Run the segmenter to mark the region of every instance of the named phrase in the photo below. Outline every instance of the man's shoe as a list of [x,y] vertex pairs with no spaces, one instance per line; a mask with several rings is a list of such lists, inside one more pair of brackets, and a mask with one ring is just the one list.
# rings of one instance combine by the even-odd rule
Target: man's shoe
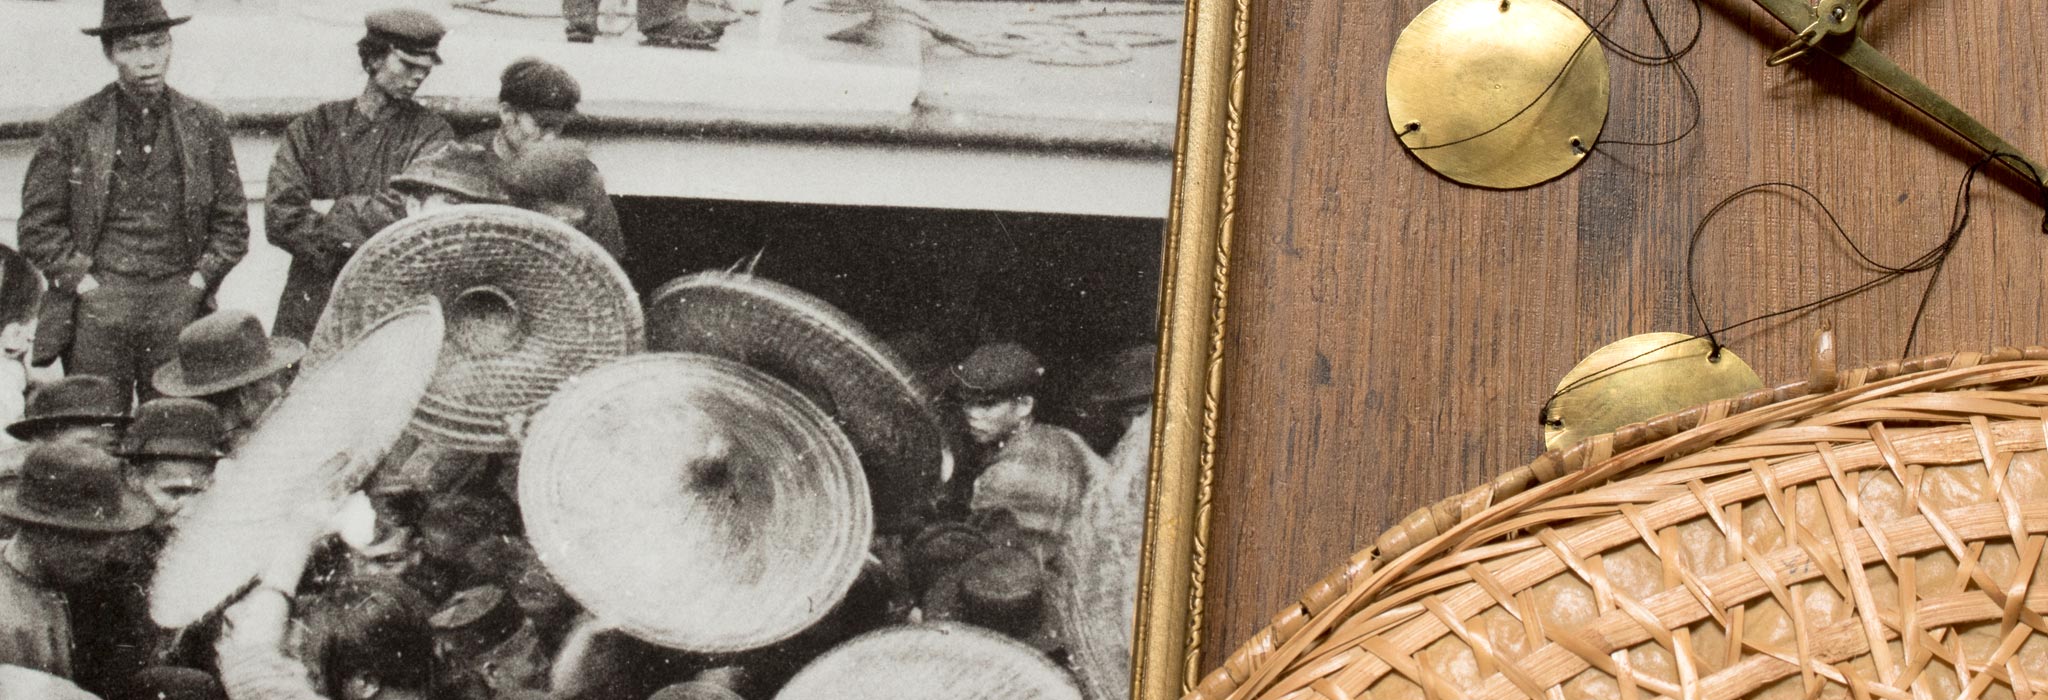
[[723,26],[707,26],[697,25],[664,29],[644,38],[643,45],[665,48],[674,48],[704,50],[713,50],[718,40],[722,37],[724,30]]

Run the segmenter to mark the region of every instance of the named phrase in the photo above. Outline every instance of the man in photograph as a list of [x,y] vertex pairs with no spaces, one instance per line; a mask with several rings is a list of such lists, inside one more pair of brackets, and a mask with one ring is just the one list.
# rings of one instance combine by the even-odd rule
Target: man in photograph
[[34,361],[41,366],[62,358],[67,373],[99,375],[151,397],[145,377],[171,353],[178,329],[204,311],[223,277],[246,255],[249,235],[245,200],[223,113],[167,87],[166,75],[172,56],[172,28],[190,17],[169,17],[159,0],[107,0],[101,24],[82,31],[97,38],[117,73],[117,81],[50,119],[26,172],[18,230],[23,252],[48,278],[54,291],[41,307]]
[[[636,7],[638,28],[643,36],[643,44],[656,47],[712,50],[727,26],[738,21],[741,16],[727,0],[639,0]],[[562,0],[561,11],[567,22],[567,40],[576,43],[593,43],[598,33],[600,0]]]
[[618,217],[596,165],[581,145],[560,139],[563,130],[576,118],[582,91],[578,82],[563,68],[531,56],[511,63],[501,74],[498,97],[499,127],[468,136],[464,142],[485,148],[498,167],[499,178],[515,206],[547,214],[573,226],[604,246],[618,260],[624,248]]
[[127,535],[155,523],[157,514],[146,498],[126,487],[118,458],[80,445],[42,445],[31,451],[20,474],[0,481],[0,518],[19,529],[12,539],[0,543],[0,664],[20,666],[71,679],[74,639],[65,590],[93,584],[121,560]]
[[214,312],[188,325],[178,335],[176,356],[153,372],[152,384],[164,396],[201,399],[219,410],[217,419],[222,425],[222,449],[232,451],[245,441],[259,419],[284,395],[288,371],[305,355],[306,345],[295,338],[266,336],[258,319],[251,313],[237,308]]
[[273,328],[274,334],[308,341],[340,269],[353,254],[360,241],[335,238],[322,222],[341,200],[396,199],[387,187],[391,177],[454,138],[447,120],[416,102],[413,96],[441,60],[436,51],[446,29],[436,17],[415,9],[385,9],[366,16],[366,35],[357,42],[359,60],[367,78],[362,92],[354,98],[326,103],[289,124],[270,172],[265,217],[267,239],[293,256]]
[[225,455],[221,448],[223,422],[220,413],[213,405],[201,400],[184,398],[160,398],[140,406],[124,442],[120,455],[129,461],[129,482],[134,489],[148,497],[159,513],[158,530],[167,532],[175,526],[174,519],[189,501],[210,487],[217,462]]
[[596,167],[581,144],[563,140],[535,144],[502,169],[503,185],[514,206],[548,215],[573,227],[600,245],[618,262],[624,259],[625,245],[616,215]]
[[1035,390],[1046,371],[1037,356],[1015,342],[1001,342],[981,346],[952,369],[968,432],[983,456],[954,478],[966,482],[968,509],[977,516],[1005,512],[1021,529],[1050,535],[1063,533],[1079,510],[1081,497],[1091,476],[1105,472],[1102,461],[1079,436],[1068,430],[1034,420]]

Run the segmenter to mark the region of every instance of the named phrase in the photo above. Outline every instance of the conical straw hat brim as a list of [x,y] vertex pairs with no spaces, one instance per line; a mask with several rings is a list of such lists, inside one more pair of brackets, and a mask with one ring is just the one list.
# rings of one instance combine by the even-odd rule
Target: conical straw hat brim
[[[318,366],[346,340],[394,309],[425,295],[439,299],[447,318],[447,350],[410,429],[423,440],[475,452],[510,452],[519,448],[508,430],[508,416],[531,417],[565,379],[645,347],[645,329],[639,299],[625,273],[601,246],[567,225],[543,215],[502,205],[472,204],[450,207],[400,221],[373,236],[341,270],[311,341],[308,366]],[[464,302],[494,298],[474,293],[487,288],[509,304],[495,305],[501,324],[477,324],[482,306]],[[504,333],[485,342],[486,327]]]
[[427,387],[439,355],[444,329],[440,306],[429,298],[382,320],[319,367],[302,375],[257,426],[244,444],[218,466],[212,487],[187,505],[184,518],[163,552],[151,590],[151,617],[161,626],[174,628],[192,624],[265,569],[275,551],[299,538],[316,538],[343,497],[360,486],[382,456],[400,436]]
[[745,274],[706,272],[681,277],[663,285],[653,296],[649,313],[649,345],[653,350],[702,353],[743,362],[797,389],[834,416],[856,447],[873,488],[878,524],[887,531],[908,521],[939,486],[945,436],[929,403],[929,391],[886,344],[831,304],[783,284]]
[[520,463],[519,498],[529,537],[542,563],[567,592],[602,621],[651,643],[694,652],[729,652],[761,647],[792,636],[818,621],[845,596],[859,574],[875,528],[867,488],[852,446],[824,412],[780,382],[736,362],[703,355],[664,353],[635,356],[598,368],[567,383],[532,422]]
[[1083,696],[1069,674],[1035,649],[988,630],[957,622],[887,628],[858,637],[824,654],[800,671],[776,696],[776,700],[1081,700]]
[[1110,453],[1104,474],[1092,476],[1077,519],[1062,546],[1063,565],[1053,591],[1055,615],[1077,676],[1092,698],[1111,698],[1129,692],[1131,654],[1144,533],[1145,507],[1149,478],[1152,414],[1149,410],[1136,419]]

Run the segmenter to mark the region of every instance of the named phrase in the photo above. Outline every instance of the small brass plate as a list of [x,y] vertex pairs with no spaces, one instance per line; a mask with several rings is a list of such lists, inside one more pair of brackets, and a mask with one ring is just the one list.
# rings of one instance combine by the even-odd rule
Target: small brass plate
[[[1543,432],[1547,449],[1566,448],[1581,440],[1614,431],[1618,428],[1715,400],[1734,397],[1763,387],[1762,381],[1746,363],[1724,346],[1716,360],[1707,359],[1712,347],[1705,339],[1687,341],[1687,334],[1665,332],[1631,336],[1596,350],[1566,374],[1556,387],[1560,394],[1551,404]],[[1598,374],[1593,378],[1573,386],[1582,379]]]
[[1600,41],[1587,39],[1591,30],[1579,16],[1552,0],[1438,0],[1418,14],[1396,40],[1386,71],[1388,111],[1397,139],[1428,167],[1453,180],[1475,186],[1505,189],[1527,187],[1551,180],[1575,168],[1595,146],[1608,114],[1609,70]]

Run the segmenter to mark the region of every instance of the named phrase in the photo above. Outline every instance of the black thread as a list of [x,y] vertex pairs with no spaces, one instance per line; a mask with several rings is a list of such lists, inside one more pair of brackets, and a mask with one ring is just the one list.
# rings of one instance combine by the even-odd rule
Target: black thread
[[[1979,173],[1996,162],[2012,164],[2036,184],[2044,211],[2048,209],[2048,185],[2030,163],[2016,154],[2000,152],[1985,156],[1968,167],[1958,188],[1950,224],[1942,242],[1903,265],[1887,265],[1869,256],[1846,231],[1833,211],[1811,190],[1795,183],[1768,182],[1751,185],[1728,195],[1708,210],[1693,230],[1687,245],[1684,273],[1688,303],[1703,332],[1664,344],[1601,369],[1555,390],[1543,403],[1539,411],[1539,424],[1545,427],[1561,427],[1561,421],[1551,417],[1551,407],[1559,397],[1635,361],[1671,347],[1701,339],[1710,342],[1709,360],[1717,360],[1724,346],[1717,336],[1758,322],[1828,306],[1912,274],[1931,272],[1912,319],[1900,358],[1908,358],[1943,267],[1959,243],[1972,215],[1972,188]],[[1818,207],[1836,234],[1862,263],[1881,271],[1881,275],[1816,300],[1716,328],[1710,325],[1699,299],[1695,273],[1697,247],[1709,225],[1725,208],[1750,195],[1772,190],[1797,192]],[[2041,229],[2048,236],[2048,213],[2044,213]]]

